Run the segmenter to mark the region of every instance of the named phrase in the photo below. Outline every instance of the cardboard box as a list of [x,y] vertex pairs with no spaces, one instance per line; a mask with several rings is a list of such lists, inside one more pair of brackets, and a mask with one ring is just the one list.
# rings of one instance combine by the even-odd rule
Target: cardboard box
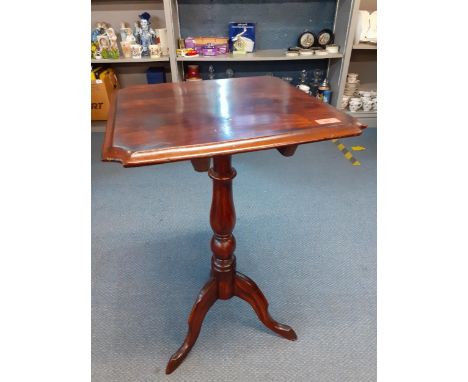
[[114,91],[119,88],[119,85],[115,74],[112,69],[107,69],[106,72],[101,74],[99,79],[91,81],[91,116],[92,120],[107,120],[110,104],[111,96]]

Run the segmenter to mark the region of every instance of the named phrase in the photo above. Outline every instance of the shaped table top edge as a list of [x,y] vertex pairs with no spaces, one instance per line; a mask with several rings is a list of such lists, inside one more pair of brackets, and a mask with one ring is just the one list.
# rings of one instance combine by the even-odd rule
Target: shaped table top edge
[[367,126],[353,117],[353,123],[340,128],[335,134],[330,133],[330,129],[339,124],[329,124],[308,129],[308,128],[282,134],[245,139],[230,140],[203,144],[137,151],[126,150],[113,145],[115,118],[115,108],[117,103],[118,91],[114,91],[111,96],[109,112],[102,149],[101,160],[119,162],[125,167],[132,167],[168,163],[178,161],[222,155],[231,155],[248,152],[277,148],[292,145],[303,144],[348,137],[359,136]]

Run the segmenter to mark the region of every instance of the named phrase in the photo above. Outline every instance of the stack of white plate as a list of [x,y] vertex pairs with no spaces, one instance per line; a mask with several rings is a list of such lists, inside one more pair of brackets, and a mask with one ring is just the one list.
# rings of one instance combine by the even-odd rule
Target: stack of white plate
[[359,94],[360,79],[359,81],[358,78],[358,74],[356,73],[349,73],[347,77],[347,81],[345,85],[344,94],[346,96],[354,96]]

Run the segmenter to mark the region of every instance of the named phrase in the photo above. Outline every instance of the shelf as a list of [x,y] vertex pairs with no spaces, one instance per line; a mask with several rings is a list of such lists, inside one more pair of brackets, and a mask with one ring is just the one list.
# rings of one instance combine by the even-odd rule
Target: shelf
[[353,44],[353,49],[362,50],[377,50],[377,44],[367,43],[359,43],[354,45]]
[[127,58],[111,59],[91,59],[91,63],[94,64],[105,64],[126,63],[141,63],[162,62],[169,62],[169,57],[167,56],[163,56],[165,57],[156,58],[144,57],[140,59]]
[[359,118],[373,118],[377,117],[377,111],[366,111],[360,110],[356,112],[350,112],[352,111],[345,109],[347,110],[342,110],[346,113],[352,116]]
[[286,50],[282,49],[271,49],[269,50],[259,50],[253,53],[241,54],[235,54],[229,53],[224,55],[212,56],[184,57],[177,57],[177,61],[276,61],[299,60],[305,60],[337,58],[341,58],[344,56],[340,53],[329,53],[323,56],[319,55],[289,57],[285,55]]

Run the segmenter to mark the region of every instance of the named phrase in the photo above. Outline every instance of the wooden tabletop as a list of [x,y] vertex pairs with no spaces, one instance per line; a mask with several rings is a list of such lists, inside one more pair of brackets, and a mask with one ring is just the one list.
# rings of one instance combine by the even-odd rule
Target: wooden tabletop
[[113,94],[102,154],[103,160],[119,161],[125,166],[135,166],[146,165],[267,149],[337,138],[360,135],[365,126],[352,117],[327,104],[323,103],[276,77],[263,76],[230,79],[134,86],[118,90]]

